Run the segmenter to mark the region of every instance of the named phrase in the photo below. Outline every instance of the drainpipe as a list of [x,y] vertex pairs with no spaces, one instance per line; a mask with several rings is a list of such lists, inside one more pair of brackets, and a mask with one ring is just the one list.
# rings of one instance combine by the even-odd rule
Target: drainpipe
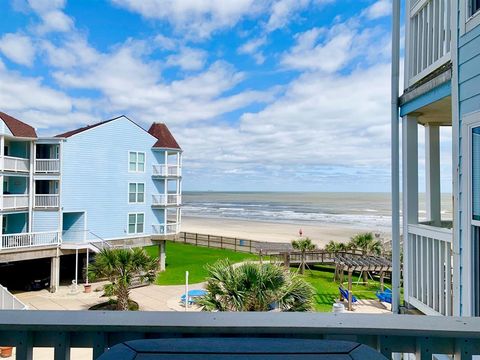
[[392,313],[399,313],[400,303],[400,226],[399,171],[399,117],[398,108],[399,86],[400,28],[400,0],[392,0],[392,56],[391,79],[391,185],[392,207]]

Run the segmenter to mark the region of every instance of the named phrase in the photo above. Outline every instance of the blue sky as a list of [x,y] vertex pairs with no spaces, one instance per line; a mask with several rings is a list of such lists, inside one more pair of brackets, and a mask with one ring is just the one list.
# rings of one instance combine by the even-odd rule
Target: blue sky
[[35,126],[40,134],[48,135],[125,114],[146,128],[153,121],[167,123],[184,149],[185,190],[389,191],[389,145],[390,1],[386,0],[114,0],[107,1],[13,0],[0,2],[0,109]]

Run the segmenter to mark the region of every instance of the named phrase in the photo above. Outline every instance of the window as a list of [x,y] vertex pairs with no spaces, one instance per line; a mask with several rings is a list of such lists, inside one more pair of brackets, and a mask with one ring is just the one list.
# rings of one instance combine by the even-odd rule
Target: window
[[145,191],[145,184],[143,183],[129,183],[129,203],[144,203]]
[[131,234],[140,234],[144,232],[144,217],[145,217],[144,213],[130,213],[128,216],[128,233]]
[[145,153],[143,152],[129,152],[129,172],[144,172],[145,170]]
[[470,8],[470,16],[472,16],[477,13],[480,9],[480,0],[470,0],[471,3]]
[[471,149],[472,153],[472,216],[473,220],[480,220],[480,127],[474,127],[472,130],[472,145]]

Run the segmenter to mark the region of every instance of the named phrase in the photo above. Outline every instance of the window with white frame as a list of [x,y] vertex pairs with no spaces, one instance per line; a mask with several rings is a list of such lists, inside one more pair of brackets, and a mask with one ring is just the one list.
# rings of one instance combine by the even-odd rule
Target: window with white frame
[[145,153],[143,152],[130,151],[129,154],[129,172],[144,172],[145,170]]
[[144,232],[144,227],[145,217],[144,213],[129,213],[128,216],[128,234],[140,234]]
[[144,203],[145,195],[145,184],[143,183],[129,183],[129,203]]

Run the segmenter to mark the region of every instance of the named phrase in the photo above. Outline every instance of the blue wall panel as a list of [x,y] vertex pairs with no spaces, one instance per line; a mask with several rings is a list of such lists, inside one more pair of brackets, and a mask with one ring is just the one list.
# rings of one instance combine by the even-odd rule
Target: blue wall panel
[[59,215],[57,211],[33,211],[33,232],[55,231],[59,231]]

